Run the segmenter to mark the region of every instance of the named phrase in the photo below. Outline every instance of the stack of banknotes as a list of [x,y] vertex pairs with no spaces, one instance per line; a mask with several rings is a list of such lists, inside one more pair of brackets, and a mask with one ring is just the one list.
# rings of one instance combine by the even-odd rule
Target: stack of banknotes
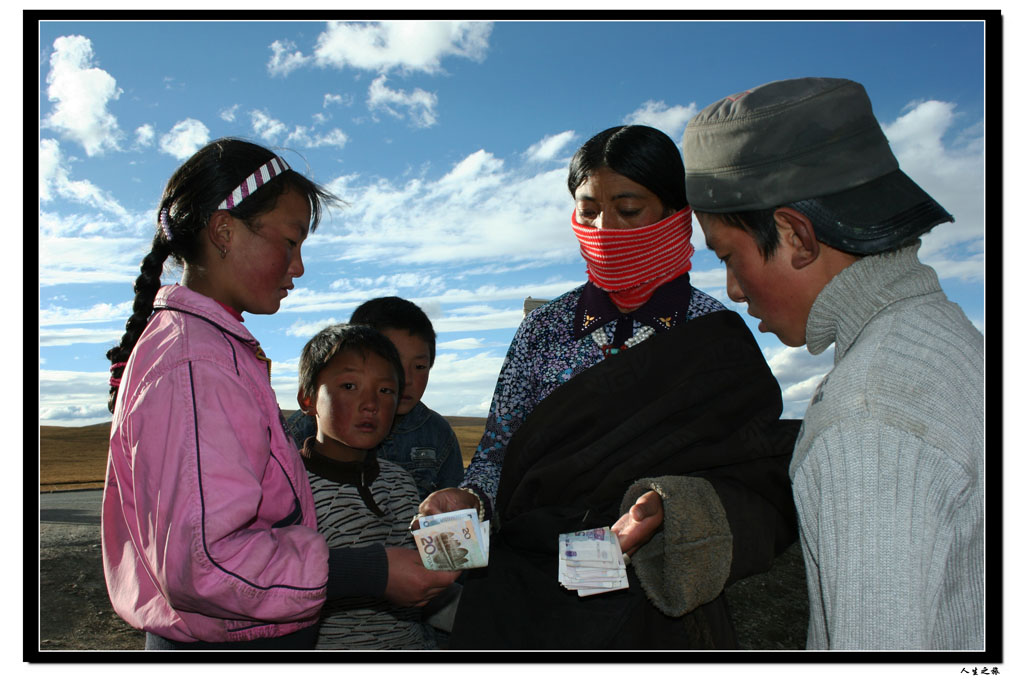
[[625,562],[616,534],[608,527],[559,535],[559,582],[565,588],[576,591],[580,597],[628,588]]
[[487,566],[489,553],[489,521],[479,522],[477,509],[464,509],[430,516],[419,517],[419,528],[412,531],[423,564],[427,569],[449,571],[462,570]]

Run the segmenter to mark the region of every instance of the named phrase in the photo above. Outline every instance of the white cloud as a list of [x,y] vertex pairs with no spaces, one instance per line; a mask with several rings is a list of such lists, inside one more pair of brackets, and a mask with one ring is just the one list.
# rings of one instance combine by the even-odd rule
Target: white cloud
[[381,74],[369,86],[367,104],[371,111],[380,109],[397,118],[404,119],[406,114],[398,109],[404,109],[408,114],[410,120],[416,127],[429,127],[435,124],[437,120],[435,110],[437,103],[436,95],[417,88],[409,95],[403,90],[391,90],[385,84],[387,77]]
[[282,135],[287,134],[287,126],[282,122],[272,117],[264,111],[260,110],[254,110],[250,114],[253,132],[260,137],[272,143],[276,143],[277,139]]
[[175,124],[170,131],[160,138],[160,150],[180,160],[187,159],[207,143],[210,139],[209,129],[201,122],[195,119],[187,118]]
[[78,426],[110,421],[111,415],[106,408],[106,403],[109,392],[109,372],[86,372],[51,370],[41,369],[39,373],[39,419],[53,425]]
[[504,358],[504,351],[497,353],[484,352],[466,357],[439,351],[430,374],[428,385],[422,401],[440,414],[451,416],[480,416],[486,414],[493,391],[496,378]]
[[466,185],[474,186],[474,192],[480,191],[481,187],[479,183],[483,183],[483,187],[495,186],[503,180],[502,173],[504,162],[481,148],[469,155],[459,162],[444,176],[437,183],[435,191],[439,193],[457,192],[462,187]]
[[116,80],[108,73],[93,65],[94,57],[91,40],[82,36],[74,35],[58,37],[53,43],[54,50],[50,58],[50,70],[46,78],[48,85],[47,93],[50,101],[55,103],[53,112],[43,121],[43,125],[56,130],[66,137],[81,144],[88,156],[98,155],[107,150],[117,150],[121,134],[115,116],[106,109],[110,101],[118,99],[122,91],[116,84]]
[[140,148],[153,146],[155,136],[155,130],[153,126],[149,124],[145,124],[138,127],[135,132],[136,137],[135,141],[135,145]]
[[311,148],[329,146],[340,148],[344,147],[348,140],[348,136],[341,130],[337,128],[324,132],[319,132],[310,127],[297,125],[289,131],[288,126],[283,122],[274,118],[264,110],[255,110],[250,113],[253,133],[271,144],[277,144],[280,138],[284,136],[284,145]]
[[707,291],[714,289],[719,289],[724,291],[726,286],[726,272],[724,266],[717,266],[710,270],[693,270],[689,273],[692,286],[694,286],[702,290]]
[[525,153],[526,158],[531,160],[540,162],[553,160],[568,145],[575,139],[576,135],[574,131],[571,130],[547,136],[538,142],[530,146]]
[[435,73],[441,70],[441,60],[448,55],[482,61],[487,50],[492,24],[487,22],[387,21],[376,23],[347,23],[332,21],[318,38],[314,56],[317,66],[341,68],[347,67],[378,72],[387,72],[394,69]]
[[804,346],[794,348],[783,346],[773,339],[773,345],[763,349],[765,357],[782,390],[784,405],[783,418],[802,418],[815,389],[825,375],[832,369],[834,362],[834,351],[832,346],[818,355],[811,355]]
[[926,101],[909,104],[900,117],[882,127],[900,164],[900,168],[956,218],[956,222],[939,225],[922,237],[921,258],[939,271],[940,276],[968,281],[984,281],[984,265],[983,258],[985,238],[983,127],[980,123],[969,125],[954,136],[950,133],[959,117],[952,102]]
[[290,132],[285,140],[285,144],[289,146],[297,146],[309,148],[328,146],[333,146],[339,148],[343,148],[349,139],[342,130],[336,128],[324,133],[317,133],[304,126],[296,126],[294,130]]
[[237,112],[239,108],[239,104],[235,104],[228,108],[221,111],[219,115],[221,119],[227,122],[234,122],[236,117]]
[[[504,351],[493,342],[520,324],[524,297],[552,298],[584,281],[583,265],[568,223],[572,202],[565,188],[565,167],[539,172],[528,154],[503,159],[487,149],[479,149],[439,170],[428,164],[397,178],[384,179],[347,175],[328,182],[329,188],[352,204],[329,215],[302,250],[309,271],[334,273],[335,281],[297,289],[283,302],[281,314],[292,316],[272,332],[304,340],[333,320],[344,321],[358,304],[376,296],[396,294],[413,300],[429,314],[438,332],[447,335],[442,347],[446,360],[435,367],[425,402],[445,414],[485,414]],[[949,133],[956,118],[939,106],[905,111],[892,138],[903,168],[958,217],[956,225],[941,227],[925,238],[926,261],[944,276],[973,281],[980,277],[984,248],[980,183],[972,190],[979,153],[977,125],[955,135]],[[111,210],[98,215],[40,215],[40,285],[74,282],[130,282],[138,273],[138,262],[149,246],[140,238],[100,239],[117,225],[104,217],[121,215]],[[832,351],[813,357],[806,350],[777,347],[772,336],[755,334],[784,389],[787,416],[801,417],[814,386],[831,365]],[[86,325],[104,322],[101,309],[62,310],[54,307],[42,312],[48,342],[96,332]],[[704,248],[701,231],[695,224],[693,283],[745,316],[745,305],[731,303],[724,294],[725,272]],[[43,141],[40,153],[40,192],[56,199],[70,181],[56,141]],[[570,140],[557,144],[564,132],[551,134],[530,148],[533,157],[554,159],[569,151]],[[294,401],[294,371],[275,359],[274,385],[286,406]],[[331,135],[314,127],[287,127],[281,122],[280,138],[290,134],[310,145]],[[78,193],[89,206],[102,206],[103,193],[87,184]],[[953,182],[928,167],[945,164],[960,174]],[[123,301],[108,312],[120,327],[125,318]],[[978,234],[963,242],[957,229],[979,226]],[[94,400],[102,407],[106,393],[104,372]],[[71,400],[60,414],[72,414],[88,403]],[[152,218],[146,217],[139,229],[151,233]],[[905,161],[898,144],[912,150]],[[477,349],[494,350],[469,357]],[[570,262],[575,269],[559,267]]]
[[100,303],[87,308],[70,309],[59,306],[40,308],[39,315],[39,327],[73,324],[104,323],[114,321],[124,322],[131,315],[132,309],[132,301],[128,301],[118,304]]
[[984,254],[965,254],[926,248],[932,241],[932,234],[924,235],[922,248],[919,252],[919,256],[924,263],[935,269],[939,277],[943,279],[955,279],[967,282],[985,282]]
[[[334,224],[333,216],[308,242],[303,254],[321,261],[361,262],[386,261],[394,267],[460,264],[475,271],[490,264],[508,267],[524,262],[543,264],[579,262],[579,247],[568,224],[572,201],[564,186],[565,168],[537,172],[532,166],[507,169],[503,160],[481,149],[456,162],[444,176],[432,181],[420,176],[410,176],[400,186],[386,179],[374,179],[360,186],[358,177],[346,176],[328,184],[331,191],[351,202]],[[510,218],[509,209],[515,206],[515,216]]]
[[325,133],[314,136],[312,145],[313,147],[330,146],[341,148],[347,143],[348,137],[342,130],[335,128]]
[[323,108],[326,108],[330,105],[347,106],[351,106],[354,100],[352,96],[347,94],[343,95],[328,93],[324,95]]
[[[335,313],[339,319],[347,320],[354,308],[366,300],[383,296],[397,295],[408,299],[420,306],[432,321],[437,332],[468,331],[516,328],[523,317],[522,301],[528,296],[544,299],[551,299],[580,284],[583,272],[581,267],[581,279],[538,282],[518,282],[504,286],[486,284],[471,288],[457,288],[446,286],[442,278],[414,273],[406,273],[375,278],[348,278],[332,283],[330,292],[316,291],[306,288],[296,288],[283,302],[281,311],[287,313]],[[513,301],[514,308],[494,308],[495,302]],[[299,336],[303,334],[289,331],[290,335]]]
[[58,141],[50,139],[41,139],[39,145],[39,199],[44,203],[59,198],[82,204],[114,216],[120,221],[126,221],[130,219],[128,212],[109,193],[102,190],[87,180],[71,180],[70,171],[64,159]]
[[[87,237],[70,237],[52,234],[52,230],[40,233],[39,246],[39,264],[38,281],[40,286],[51,286],[65,284],[115,283],[121,285],[135,280],[139,274],[139,264],[148,249],[147,243],[128,237],[95,236]],[[53,216],[40,215],[44,224],[52,221]]]
[[289,336],[308,340],[314,335],[328,326],[342,322],[346,322],[347,318],[340,320],[334,317],[310,321],[299,320],[293,323],[285,330],[285,334]]
[[117,342],[124,333],[124,329],[99,329],[77,328],[68,328],[64,329],[41,329],[39,335],[39,347],[82,345],[83,344],[105,344],[110,347]]
[[270,47],[272,52],[271,58],[267,65],[268,73],[273,76],[285,76],[309,62],[311,58],[303,55],[291,41],[278,41],[273,42]]
[[383,292],[372,296],[366,296],[371,298],[396,294],[400,289],[415,290],[422,294],[437,293],[443,290],[444,284],[444,278],[437,276],[429,275],[419,272],[404,272],[373,277],[347,278],[335,280],[330,284],[330,288],[335,291],[358,291],[365,294],[372,291]]
[[623,119],[626,124],[640,124],[659,129],[674,140],[679,139],[686,124],[699,110],[694,102],[686,106],[677,105],[669,107],[662,101],[649,100]]
[[469,337],[465,337],[444,342],[437,343],[437,350],[451,350],[455,351],[474,350],[482,348],[488,345],[483,338]]
[[[581,278],[568,280],[563,279],[541,282],[513,282],[503,286],[488,284],[481,285],[473,289],[447,289],[435,299],[444,305],[485,303],[503,300],[514,300],[520,303],[528,296],[535,298],[549,300],[582,283],[583,277],[583,267],[580,271]],[[466,305],[457,312],[468,312],[472,310],[471,305]],[[523,315],[521,306],[518,314]]]
[[497,309],[489,307],[484,307],[469,309],[458,313],[446,312],[431,321],[437,333],[448,332],[458,332],[479,331],[517,328],[523,319],[523,310],[521,306],[510,309]]
[[833,368],[834,360],[834,349],[831,345],[824,351],[817,355],[812,355],[805,346],[795,347],[785,346],[773,339],[773,344],[777,344],[764,349],[766,360],[771,368],[773,373],[783,386],[789,386],[804,381],[809,377],[821,377]]

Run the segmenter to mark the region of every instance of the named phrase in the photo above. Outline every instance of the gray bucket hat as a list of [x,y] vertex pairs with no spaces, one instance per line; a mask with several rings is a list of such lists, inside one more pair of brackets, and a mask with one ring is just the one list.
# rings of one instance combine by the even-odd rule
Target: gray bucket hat
[[846,79],[804,78],[772,82],[722,99],[704,109],[688,122],[682,139],[687,195],[694,210],[710,213],[729,213],[791,205],[814,222],[816,236],[823,242],[841,250],[857,254],[877,253],[904,245],[940,223],[953,221],[953,217],[902,171],[872,110],[870,101],[862,85]]

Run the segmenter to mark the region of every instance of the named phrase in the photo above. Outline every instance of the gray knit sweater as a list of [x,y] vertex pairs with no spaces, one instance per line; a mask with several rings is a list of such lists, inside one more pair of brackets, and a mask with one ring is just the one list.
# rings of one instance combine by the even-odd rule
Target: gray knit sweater
[[983,467],[984,461],[984,339],[959,308],[944,296],[934,270],[918,261],[919,242],[897,251],[865,257],[840,272],[817,297],[807,323],[807,348],[816,355],[835,342],[835,366],[820,384],[807,411],[790,468],[807,573],[810,609],[807,649],[982,649],[984,605]]

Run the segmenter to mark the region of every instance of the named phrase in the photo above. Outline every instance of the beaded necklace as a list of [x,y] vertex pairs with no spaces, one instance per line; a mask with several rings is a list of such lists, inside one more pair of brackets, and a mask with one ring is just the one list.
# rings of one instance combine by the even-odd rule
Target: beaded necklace
[[596,329],[591,333],[591,337],[601,350],[605,358],[609,357],[634,346],[653,336],[655,332],[654,328],[648,325],[642,325],[624,342],[622,346],[616,347],[612,345],[612,339],[602,326]]

